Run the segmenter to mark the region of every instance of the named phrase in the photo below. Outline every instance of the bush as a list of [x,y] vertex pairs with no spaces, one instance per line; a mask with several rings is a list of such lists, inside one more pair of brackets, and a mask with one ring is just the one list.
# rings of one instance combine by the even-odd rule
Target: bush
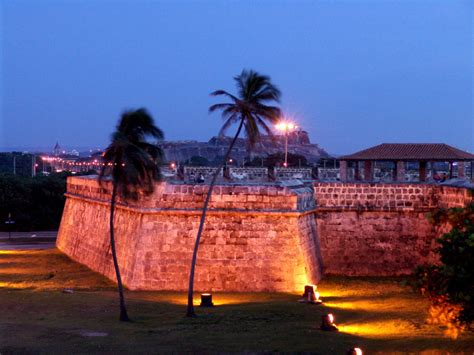
[[432,213],[428,217],[432,224],[440,228],[450,227],[450,231],[436,240],[440,247],[436,250],[440,258],[440,264],[420,267],[415,271],[415,288],[427,295],[432,304],[431,313],[432,318],[438,317],[443,322],[460,327],[470,326],[474,320],[474,202],[465,208],[440,209]]

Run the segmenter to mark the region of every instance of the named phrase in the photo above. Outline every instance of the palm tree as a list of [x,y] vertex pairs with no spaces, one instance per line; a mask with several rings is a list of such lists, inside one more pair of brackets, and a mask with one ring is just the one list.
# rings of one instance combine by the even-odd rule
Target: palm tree
[[104,164],[98,178],[100,185],[111,179],[112,183],[112,190],[110,214],[110,243],[118,287],[120,303],[120,321],[130,321],[125,304],[123,288],[116,252],[114,230],[114,215],[117,196],[126,199],[136,200],[142,194],[147,195],[153,192],[155,182],[161,179],[160,165],[163,159],[162,149],[146,141],[147,137],[159,139],[163,138],[163,132],[156,127],[152,118],[144,108],[133,111],[127,111],[123,113],[115,131],[112,135],[110,144],[102,155]]
[[211,93],[212,96],[225,96],[232,102],[226,103],[222,103],[211,105],[208,112],[213,112],[217,110],[222,110],[222,116],[225,121],[220,131],[219,135],[223,135],[228,128],[235,123],[238,123],[238,129],[226,153],[222,162],[213,175],[207,194],[202,213],[195,243],[190,272],[188,295],[187,317],[196,317],[194,310],[193,299],[194,276],[197,254],[201,236],[203,231],[206,214],[212,191],[218,175],[228,160],[233,147],[243,128],[250,147],[251,149],[260,138],[260,128],[267,134],[272,135],[272,131],[268,124],[274,125],[280,116],[280,109],[275,106],[269,106],[268,103],[274,102],[278,103],[281,95],[279,89],[272,84],[269,77],[250,70],[243,70],[241,74],[234,77],[238,91],[237,96],[223,90],[218,90]]

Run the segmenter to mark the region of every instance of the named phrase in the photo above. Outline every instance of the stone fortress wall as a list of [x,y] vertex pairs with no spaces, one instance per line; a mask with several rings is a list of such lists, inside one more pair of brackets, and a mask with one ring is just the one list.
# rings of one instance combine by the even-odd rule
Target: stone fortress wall
[[[315,222],[312,212],[314,208],[313,188],[300,185],[286,186],[216,186],[211,200],[199,251],[195,279],[195,290],[274,291],[300,291],[306,283],[316,283],[321,277]],[[190,263],[201,212],[208,186],[165,183],[157,184],[154,194],[137,202],[118,201],[116,213],[116,229],[117,251],[125,285],[130,289],[187,290]],[[68,177],[67,198],[57,242],[58,248],[75,260],[111,278],[115,277],[109,245],[110,184],[103,190],[93,178]]]
[[[372,276],[409,274],[415,266],[428,261],[437,261],[433,252],[436,237],[442,233],[428,223],[424,214],[438,207],[462,206],[473,200],[468,189],[417,184],[385,184],[323,183],[303,184],[297,181],[270,184],[218,185],[214,190],[199,251],[196,273],[196,289],[204,291],[272,291],[301,292],[304,283],[318,283],[322,273],[344,275]],[[208,186],[164,182],[158,184],[154,194],[137,202],[118,201],[116,216],[116,229],[118,257],[126,286],[131,289],[187,290],[190,261],[200,216]],[[109,243],[110,184],[102,189],[92,177],[70,177],[68,181],[67,198],[57,242],[58,248],[74,259],[114,280],[114,273]]]
[[317,211],[315,215],[325,274],[361,276],[386,276],[410,274],[417,265],[438,261],[434,252],[437,245],[436,240],[447,228],[437,229],[429,223],[425,215],[436,208],[463,207],[472,201],[472,191],[462,188],[423,184],[314,183],[314,188]]

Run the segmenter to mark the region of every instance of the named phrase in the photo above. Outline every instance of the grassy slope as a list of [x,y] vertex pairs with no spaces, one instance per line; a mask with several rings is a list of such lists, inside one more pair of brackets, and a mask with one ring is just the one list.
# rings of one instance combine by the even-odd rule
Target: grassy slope
[[[474,351],[474,334],[467,333],[454,340],[444,336],[442,328],[425,323],[427,304],[425,300],[402,286],[395,280],[379,279],[327,278],[318,285],[326,306],[314,306],[297,303],[298,295],[261,293],[257,294],[214,294],[217,307],[210,309],[198,309],[199,317],[195,319],[184,318],[186,297],[185,293],[159,292],[127,292],[129,311],[134,323],[118,323],[117,297],[111,282],[55,251],[30,251],[20,253],[0,252],[0,305],[2,310],[0,322],[0,353],[19,352],[66,353],[95,353],[186,351],[308,351],[326,354],[342,354],[352,346],[358,346],[367,351],[393,351],[412,352],[426,350]],[[342,332],[330,333],[319,331],[321,315],[328,312],[334,313]],[[108,333],[101,337],[84,336],[89,331]],[[74,287],[74,294],[61,293],[64,287]]]

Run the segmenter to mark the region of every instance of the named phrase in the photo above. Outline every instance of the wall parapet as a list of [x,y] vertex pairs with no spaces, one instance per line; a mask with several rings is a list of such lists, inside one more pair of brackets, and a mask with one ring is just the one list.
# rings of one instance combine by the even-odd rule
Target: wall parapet
[[[305,185],[298,181],[278,183],[270,185],[221,184],[214,187],[208,210],[260,211],[291,212],[303,212],[314,208],[314,193],[311,185]],[[146,209],[169,210],[202,210],[209,186],[200,184],[171,183],[165,181],[156,184],[154,193],[149,196],[143,196],[136,202],[117,198],[118,205]],[[67,184],[67,194],[71,196],[88,198],[98,201],[110,201],[112,187],[110,182],[106,182],[100,187],[94,175],[90,177],[69,177]]]
[[331,183],[315,182],[314,189],[316,205],[318,210],[323,210],[372,211],[428,211],[440,207],[461,207],[466,205],[472,201],[472,189],[428,184],[389,184],[347,183]]

